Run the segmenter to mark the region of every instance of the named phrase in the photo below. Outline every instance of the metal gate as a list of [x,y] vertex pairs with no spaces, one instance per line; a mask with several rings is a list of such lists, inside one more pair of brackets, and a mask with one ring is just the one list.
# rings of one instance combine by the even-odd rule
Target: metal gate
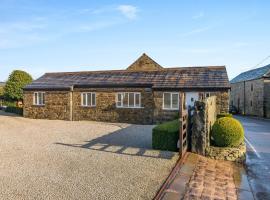
[[186,96],[185,98],[185,93],[180,93],[179,100],[180,98],[179,105],[180,103],[179,110],[179,121],[180,125],[179,130],[179,151],[180,157],[183,157],[187,151],[188,145],[188,111],[185,104]]

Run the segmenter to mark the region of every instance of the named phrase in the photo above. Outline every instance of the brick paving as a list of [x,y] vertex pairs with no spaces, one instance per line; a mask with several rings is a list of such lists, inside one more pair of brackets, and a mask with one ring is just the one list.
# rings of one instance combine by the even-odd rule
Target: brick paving
[[164,190],[163,193],[159,199],[166,200],[178,200],[182,199],[187,200],[236,200],[254,200],[254,199],[247,177],[245,170],[242,165],[233,162],[227,161],[215,160],[201,156],[192,153],[188,153],[187,157],[184,159],[183,163],[179,168],[169,184]]
[[202,157],[200,157],[197,164],[188,186],[186,193],[184,197],[185,200],[202,199],[208,200],[212,199],[219,200],[237,200],[237,190],[235,185],[233,176],[234,172],[233,165],[229,162],[222,161],[218,161]]

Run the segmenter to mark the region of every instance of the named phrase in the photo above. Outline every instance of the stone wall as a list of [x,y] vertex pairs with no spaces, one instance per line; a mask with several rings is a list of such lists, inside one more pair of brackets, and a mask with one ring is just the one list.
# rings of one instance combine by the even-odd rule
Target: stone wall
[[265,79],[264,82],[264,117],[270,118],[270,79]]
[[[245,114],[248,115],[253,115],[263,117],[264,115],[263,106],[264,108],[264,83],[262,79],[257,79],[259,80],[246,81],[245,84]],[[252,84],[253,86],[253,91],[252,88]]]
[[230,99],[230,106],[235,106],[239,112],[240,114],[244,114],[244,83],[242,82],[237,83],[231,84]]
[[223,91],[219,92],[216,92],[212,93],[215,97],[216,95],[216,112],[219,113],[228,113],[229,111],[229,95],[230,97],[229,91]]
[[[52,119],[75,120],[91,120],[96,121],[119,122],[123,122],[139,124],[153,124],[173,120],[178,116],[180,110],[163,110],[163,93],[167,91],[152,90],[151,88],[90,88],[82,89],[75,88],[74,91],[45,91],[45,106],[37,106],[33,105],[33,95],[34,91],[24,91],[24,116],[29,118]],[[141,92],[141,108],[116,108],[116,92]],[[96,107],[85,107],[81,106],[81,92],[96,92]],[[226,110],[227,108],[228,102],[226,102],[226,93],[220,92],[219,96],[217,97],[220,110]],[[181,91],[173,91],[177,93]]]
[[70,120],[71,115],[70,108],[70,92],[64,91],[45,91],[45,104],[46,105],[42,106],[33,105],[33,96],[34,92],[30,91],[25,91],[24,94],[24,117],[39,119],[53,119],[66,120]]
[[263,117],[264,115],[264,84],[263,79],[256,79],[258,80],[254,80],[236,83],[231,84],[230,101],[230,106],[234,106],[238,109],[240,114],[252,115],[257,116]]
[[[119,122],[123,122],[139,124],[153,124],[153,108],[154,110],[153,101],[153,97],[151,89],[148,91],[144,88],[129,88],[131,89],[123,88],[111,89],[103,88],[105,89],[99,88],[89,88],[85,89],[75,89],[73,93],[73,120],[91,120],[96,121]],[[116,108],[116,96],[117,92],[141,92],[141,108]],[[96,107],[85,107],[81,106],[81,92],[96,92]]]
[[211,146],[207,147],[206,152],[206,156],[212,158],[212,159],[221,160],[235,161],[236,162],[242,163],[245,161],[246,157],[246,147],[245,142],[238,147],[228,147],[224,148]]

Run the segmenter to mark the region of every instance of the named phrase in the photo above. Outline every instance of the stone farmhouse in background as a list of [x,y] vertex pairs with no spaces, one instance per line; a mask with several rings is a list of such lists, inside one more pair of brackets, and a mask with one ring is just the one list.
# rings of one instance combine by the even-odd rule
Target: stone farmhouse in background
[[30,118],[50,119],[73,120],[88,120],[112,122],[122,122],[142,124],[153,124],[174,119],[179,111],[180,94],[186,94],[186,105],[192,105],[196,100],[205,98],[213,95],[217,96],[217,112],[228,112],[229,104],[229,91],[230,87],[225,66],[193,67],[187,67],[165,68],[161,66],[144,53],[140,58],[124,70],[96,71],[74,72],[47,73],[24,88],[24,116]]
[[269,65],[259,68],[247,71],[242,73],[233,79],[231,80],[230,105],[235,107],[241,114],[257,116],[270,118],[270,63]]

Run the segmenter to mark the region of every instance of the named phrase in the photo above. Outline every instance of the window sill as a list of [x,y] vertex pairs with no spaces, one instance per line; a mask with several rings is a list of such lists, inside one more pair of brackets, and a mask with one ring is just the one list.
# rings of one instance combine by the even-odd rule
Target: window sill
[[82,106],[82,105],[79,107],[86,108],[95,108],[97,106]]
[[163,110],[170,111],[179,111],[179,108],[175,109],[165,108],[163,108]]
[[143,109],[145,107],[117,107],[115,108],[124,109]]
[[41,105],[31,105],[34,107],[45,107],[45,104]]

